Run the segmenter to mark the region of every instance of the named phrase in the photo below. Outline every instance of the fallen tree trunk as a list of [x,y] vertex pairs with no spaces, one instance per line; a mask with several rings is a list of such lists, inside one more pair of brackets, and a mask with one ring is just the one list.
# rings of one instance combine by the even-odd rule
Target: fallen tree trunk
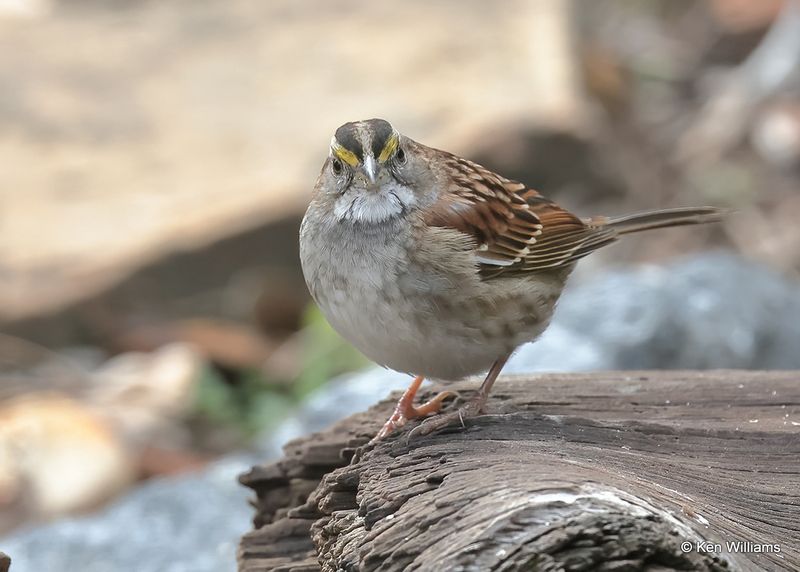
[[[486,415],[465,421],[466,427],[408,439],[408,430],[374,446],[367,444],[393,406],[391,398],[324,431],[287,444],[285,457],[276,463],[253,468],[241,481],[257,493],[255,528],[241,539],[238,568],[243,572],[341,570],[575,570],[625,571],[632,570],[800,570],[800,373],[719,371],[715,372],[641,372],[505,377],[497,384]],[[457,387],[465,398],[476,384],[465,383]]]

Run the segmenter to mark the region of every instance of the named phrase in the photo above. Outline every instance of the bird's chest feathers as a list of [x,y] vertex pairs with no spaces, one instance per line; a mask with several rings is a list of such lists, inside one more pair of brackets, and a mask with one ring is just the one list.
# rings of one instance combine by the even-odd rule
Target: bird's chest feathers
[[410,238],[401,226],[392,224],[372,225],[343,221],[325,228],[319,237],[323,246],[313,255],[317,258],[317,264],[313,265],[316,271],[316,282],[328,285],[314,296],[324,296],[329,288],[338,291],[347,292],[353,297],[366,290],[384,290],[391,284],[396,282],[398,273],[402,270]]
[[442,242],[442,236],[428,236],[428,231],[406,220],[396,224],[378,225],[339,224],[329,228],[324,247],[319,253],[318,276],[314,282],[328,285],[313,293],[321,306],[330,305],[358,306],[361,314],[370,311],[372,305],[392,304],[399,306],[411,305],[420,310],[441,298],[447,298],[460,289],[469,289],[472,282],[477,280],[476,268],[469,262],[467,253]]

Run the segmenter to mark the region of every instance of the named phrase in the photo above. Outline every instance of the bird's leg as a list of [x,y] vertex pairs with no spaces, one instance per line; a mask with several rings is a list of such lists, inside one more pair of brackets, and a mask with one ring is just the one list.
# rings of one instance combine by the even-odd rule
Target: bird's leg
[[486,377],[476,393],[466,404],[455,411],[450,413],[441,415],[431,420],[427,421],[415,429],[412,433],[418,432],[423,435],[427,435],[437,430],[448,426],[457,422],[463,426],[463,420],[467,418],[474,417],[484,412],[485,405],[492,387],[511,354],[507,354],[494,362],[488,372]]
[[510,356],[510,353],[499,359],[494,362],[488,372],[486,377],[479,388],[475,396],[471,399],[469,403],[473,403],[473,407],[475,410],[475,414],[484,413],[484,408],[490,392],[496,380]]
[[394,411],[383,427],[373,439],[375,441],[382,439],[397,429],[406,424],[408,420],[419,418],[440,411],[443,401],[448,398],[455,396],[455,392],[445,391],[440,393],[430,400],[420,406],[416,407],[413,404],[416,394],[424,380],[424,376],[416,376],[412,382],[398,401]]

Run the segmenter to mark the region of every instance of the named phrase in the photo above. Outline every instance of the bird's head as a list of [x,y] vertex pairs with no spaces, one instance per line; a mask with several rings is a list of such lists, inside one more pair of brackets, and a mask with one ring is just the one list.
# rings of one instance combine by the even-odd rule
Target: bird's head
[[422,166],[413,153],[418,144],[403,136],[388,122],[382,119],[371,119],[363,121],[348,122],[337,129],[331,140],[329,155],[322,170],[318,187],[333,203],[334,214],[338,220],[362,223],[378,223],[407,214],[418,203],[414,188],[419,188]]

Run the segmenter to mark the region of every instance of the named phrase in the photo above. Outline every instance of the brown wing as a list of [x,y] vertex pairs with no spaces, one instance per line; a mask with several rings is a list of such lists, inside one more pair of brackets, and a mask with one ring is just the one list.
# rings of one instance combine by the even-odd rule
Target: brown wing
[[426,222],[433,226],[454,228],[474,238],[477,245],[476,255],[482,275],[488,278],[509,273],[530,273],[553,268],[571,263],[604,245],[614,241],[617,233],[610,229],[588,224],[535,191],[518,182],[508,180],[470,161],[442,152],[445,165],[453,182],[451,192],[442,197],[432,208]]

